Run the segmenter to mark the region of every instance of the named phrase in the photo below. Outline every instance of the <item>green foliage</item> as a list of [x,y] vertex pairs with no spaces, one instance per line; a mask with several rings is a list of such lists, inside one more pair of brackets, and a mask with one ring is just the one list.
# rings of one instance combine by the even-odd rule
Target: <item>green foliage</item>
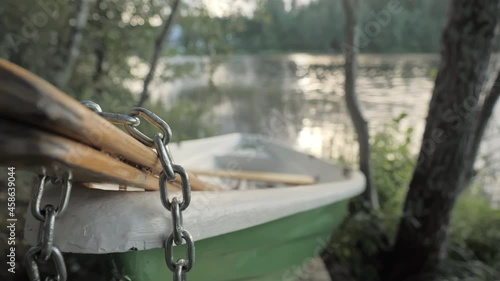
[[379,260],[378,254],[388,249],[389,245],[389,240],[386,234],[387,230],[388,224],[395,224],[396,220],[385,220],[380,215],[358,212],[348,217],[332,236],[329,247],[323,254],[334,254],[340,266],[349,269],[350,273],[354,278],[354,280],[378,280],[378,270],[381,260]]
[[413,129],[403,129],[402,121],[406,118],[406,114],[402,114],[384,126],[373,138],[372,147],[372,160],[374,180],[379,196],[380,210],[371,214],[360,212],[351,215],[334,235],[332,240],[333,246],[342,263],[351,269],[353,275],[359,280],[376,280],[377,270],[380,261],[377,254],[389,250],[392,239],[396,236],[397,225],[402,214],[402,208],[408,185],[411,178],[415,163],[415,157],[410,150],[413,133]]
[[[338,50],[342,40],[344,13],[340,1],[321,0],[313,1],[306,5],[298,5],[295,0],[288,6],[282,1],[261,0],[256,2],[256,8],[252,15],[245,14],[235,5],[224,15],[214,15],[201,0],[182,4],[175,22],[182,26],[182,36],[177,45],[171,43],[163,54],[171,56],[180,53],[202,54],[213,56],[232,52],[289,51],[319,51]],[[78,99],[95,99],[105,107],[115,108],[115,100],[130,106],[137,97],[126,85],[132,81],[142,81],[147,71],[137,71],[138,67],[145,70],[152,53],[154,42],[161,28],[162,19],[166,19],[169,14],[168,0],[91,0],[87,26],[84,30],[81,48],[70,82],[63,90]],[[65,62],[61,60],[71,37],[71,27],[75,22],[76,5],[72,2],[57,1],[52,15],[42,0],[34,4],[27,0],[8,0],[0,8],[0,43],[0,56],[24,67],[53,83],[54,73]],[[400,14],[392,16],[389,23],[378,35],[373,37],[363,52],[431,51],[437,48],[428,38],[437,36],[436,27],[441,27],[445,10],[444,4],[426,0],[410,5],[408,1],[401,1],[404,8]],[[188,70],[177,64],[170,64],[162,60],[155,81],[168,81],[187,74]],[[363,11],[363,22],[372,21],[376,13],[387,8],[388,0],[366,1]],[[399,48],[395,42],[410,45]]]
[[484,195],[480,193],[480,186],[474,186],[463,194],[457,204],[452,223],[450,247],[450,255],[452,260],[449,264],[458,268],[462,267],[464,270],[458,272],[465,276],[475,276],[476,280],[498,280],[500,276],[500,210],[492,208],[490,203]]
[[448,259],[444,261],[438,272],[432,281],[498,281],[500,277],[500,273],[498,270],[498,266],[491,266],[479,260],[473,258],[466,261],[459,260],[453,259]]
[[[306,5],[296,5],[294,0],[288,8],[283,1],[275,0],[259,0],[252,17],[238,16],[213,19],[222,23],[230,19],[239,23],[238,28],[225,31],[231,33],[230,40],[225,41],[237,51],[252,52],[303,51],[312,52],[341,51],[341,43],[343,39],[344,13],[341,1],[323,0],[312,1]],[[444,27],[447,9],[447,2],[428,0],[419,1],[399,0],[375,0],[363,2],[361,20],[357,30],[362,34],[363,41],[362,52],[371,53],[428,52],[437,52],[439,49],[441,34],[440,30]],[[396,9],[389,9],[396,3]]]
[[372,155],[374,179],[375,185],[378,189],[379,199],[382,211],[399,216],[401,215],[402,203],[406,194],[406,188],[409,184],[416,162],[416,158],[410,150],[412,145],[413,131],[412,127],[403,130],[401,122],[406,118],[407,114],[402,114],[393,120],[374,136],[372,144]]
[[[134,81],[142,81],[146,75],[154,44],[161,28],[162,21],[169,16],[168,0],[91,0],[88,5],[90,9],[87,24],[82,34],[83,38],[78,58],[70,82],[63,90],[77,99],[90,99],[98,101],[102,106],[116,108],[115,102],[123,103],[129,108],[137,99],[128,85]],[[0,56],[5,58],[33,72],[50,82],[54,82],[54,72],[64,63],[62,54],[66,52],[76,14],[76,6],[74,2],[54,1],[41,1],[34,3],[27,0],[16,1],[8,0],[0,9],[0,22],[3,26],[0,30]],[[205,40],[218,53],[226,53],[229,47],[218,38],[227,34],[220,27],[219,21],[212,21],[203,5],[196,9],[186,4],[181,6],[179,13],[188,16],[178,18],[178,23],[198,26],[203,29],[204,35],[196,33],[200,40]],[[156,74],[155,81],[168,81],[189,74],[192,68],[184,64],[171,64],[162,58],[159,63],[159,70]],[[173,44],[165,50],[164,55],[175,55],[179,53]],[[46,2],[54,4],[47,11]],[[46,12],[55,11],[53,15]]]
[[[377,269],[380,264],[380,257],[377,253],[383,253],[388,250],[395,236],[401,215],[406,192],[412,176],[416,158],[410,149],[412,140],[413,129],[404,129],[401,123],[407,116],[402,114],[374,136],[372,147],[372,158],[375,183],[378,190],[381,207],[380,211],[371,214],[361,213],[352,214],[333,235],[330,246],[339,258],[340,263],[351,269],[351,274],[359,280],[376,280]],[[430,280],[443,281],[496,280],[500,279],[500,210],[493,208],[485,196],[481,191],[481,187],[475,184],[462,195],[456,206],[452,223],[451,229],[449,258],[444,262],[437,273]]]
[[178,17],[177,23],[182,27],[183,34],[180,45],[184,52],[191,54],[208,55],[212,56],[229,53],[233,47],[232,43],[234,34],[243,28],[243,18],[236,10],[233,14],[220,18],[212,17],[204,5],[193,5],[182,15]]
[[[145,107],[154,112],[168,123],[173,133],[172,142],[179,142],[185,140],[207,137],[214,135],[216,131],[213,123],[213,118],[205,113],[206,111],[203,110],[198,106],[186,99],[179,99],[171,105],[169,109],[164,109],[167,108],[164,104],[160,103],[155,104],[151,103],[146,104]],[[158,129],[146,123],[143,131],[151,135],[158,131]]]

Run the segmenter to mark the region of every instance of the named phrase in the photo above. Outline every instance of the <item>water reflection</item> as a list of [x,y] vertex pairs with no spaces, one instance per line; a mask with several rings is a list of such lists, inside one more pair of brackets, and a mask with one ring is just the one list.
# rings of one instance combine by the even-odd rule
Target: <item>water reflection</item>
[[[155,85],[152,98],[160,99],[166,104],[170,105],[191,103],[213,118],[216,133],[244,132],[266,134],[295,145],[318,156],[327,157],[335,157],[339,150],[352,143],[352,130],[343,100],[343,60],[342,56],[299,54],[289,55],[234,56],[212,60],[205,58],[186,57],[169,60],[167,64],[188,62],[195,64],[193,74],[165,84]],[[405,125],[415,127],[417,136],[422,132],[428,103],[433,85],[431,74],[438,64],[438,56],[426,55],[361,55],[359,62],[358,92],[366,117],[370,122],[371,129],[375,130],[403,112],[409,113]]]
[[[187,63],[192,65],[192,73],[166,83],[153,85],[152,98],[161,101],[173,112],[178,112],[181,122],[172,125],[175,132],[181,132],[181,139],[202,137],[208,134],[220,134],[238,132],[263,134],[290,144],[319,157],[334,158],[341,156],[355,162],[357,151],[353,129],[343,100],[343,56],[327,55],[291,54],[287,55],[245,55],[222,58],[178,57],[166,60],[162,67],[166,68]],[[409,116],[402,121],[403,130],[412,126],[414,130],[413,151],[418,150],[434,82],[434,77],[438,64],[438,55],[360,55],[357,88],[360,101],[373,134],[394,118],[405,112]],[[498,121],[500,117],[500,106],[497,106],[496,114],[491,123],[483,149],[481,165],[500,172],[498,153],[488,153],[497,150],[493,145],[498,142]],[[497,178],[483,183],[499,193]],[[177,108],[190,108],[189,114]]]

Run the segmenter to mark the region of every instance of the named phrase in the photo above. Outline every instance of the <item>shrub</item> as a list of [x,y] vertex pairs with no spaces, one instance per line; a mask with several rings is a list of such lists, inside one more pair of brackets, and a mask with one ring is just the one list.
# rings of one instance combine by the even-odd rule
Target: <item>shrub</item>
[[[402,212],[405,197],[415,166],[416,155],[411,151],[413,135],[413,129],[402,129],[402,121],[407,115],[402,114],[387,125],[373,137],[372,148],[372,160],[374,180],[379,196],[381,209],[373,214],[357,213],[350,215],[333,235],[331,245],[343,266],[349,268],[352,275],[358,280],[377,280],[377,268],[380,264],[378,253],[388,250],[394,238]],[[460,198],[455,208],[451,228],[449,257],[441,266],[439,271],[434,276],[434,280],[449,281],[474,280],[483,281],[500,279],[500,210],[493,208],[486,198],[479,185],[475,182]]]

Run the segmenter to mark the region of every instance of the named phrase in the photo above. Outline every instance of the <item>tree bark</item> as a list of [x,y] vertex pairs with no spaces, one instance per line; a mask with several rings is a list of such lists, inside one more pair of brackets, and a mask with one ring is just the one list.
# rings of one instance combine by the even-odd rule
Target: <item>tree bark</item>
[[362,201],[365,208],[369,210],[379,208],[378,198],[376,188],[374,185],[371,161],[368,124],[363,115],[356,93],[356,75],[357,70],[358,40],[359,35],[357,32],[358,19],[361,11],[361,0],[343,0],[343,5],[345,12],[346,20],[344,30],[344,38],[345,72],[345,86],[344,84],[346,104],[356,132],[359,145],[359,160],[360,170],[366,175],[366,189],[362,196]]
[[80,49],[81,43],[83,36],[83,31],[87,25],[87,21],[89,13],[89,0],[78,0],[76,7],[75,19],[76,21],[75,25],[71,27],[70,34],[70,38],[68,42],[66,47],[63,52],[63,63],[61,67],[57,69],[54,75],[54,84],[60,88],[64,88],[67,84],[72,74],[75,63],[78,58],[80,54]]
[[156,40],[153,53],[153,56],[150,62],[150,68],[148,73],[144,81],[142,93],[141,94],[137,106],[140,107],[144,104],[149,97],[148,87],[151,81],[153,80],[158,61],[162,51],[163,51],[167,42],[167,38],[179,5],[180,0],[174,0],[173,4],[171,8],[171,12],[168,18],[165,22],[162,28],[161,32]]
[[495,38],[495,28],[500,21],[500,0],[452,0],[450,9],[448,22],[443,35],[440,65],[434,88],[417,165],[410,184],[404,207],[404,215],[401,220],[393,249],[387,258],[382,276],[385,281],[406,280],[410,276],[426,271],[433,271],[447,254],[448,231],[453,208],[458,197],[470,181],[472,174],[472,167],[486,123],[491,113],[490,102],[496,101],[493,91],[487,98],[488,102],[484,104],[482,110],[479,103],[482,88],[488,76],[488,66],[492,53],[492,48]]
[[95,41],[94,53],[96,61],[95,64],[94,73],[92,76],[92,81],[94,85],[96,94],[98,95],[102,94],[103,89],[102,80],[101,82],[104,72],[104,65],[107,49],[107,43],[105,35],[104,26],[104,21],[106,17],[106,11],[100,7],[103,0],[97,0],[95,6],[97,10],[99,15],[99,19],[96,23],[97,35],[98,37]]
[[470,150],[471,155],[468,157],[472,160],[468,162],[469,166],[468,169],[473,170],[474,159],[476,159],[480,146],[482,138],[486,130],[489,120],[493,113],[496,103],[500,96],[500,72],[498,72],[497,77],[489,94],[484,100],[483,104],[482,109],[478,115],[477,123]]

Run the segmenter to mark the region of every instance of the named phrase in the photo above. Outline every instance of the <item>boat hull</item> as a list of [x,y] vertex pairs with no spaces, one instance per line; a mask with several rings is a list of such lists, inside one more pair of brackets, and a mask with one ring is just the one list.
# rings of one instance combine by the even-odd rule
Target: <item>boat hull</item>
[[[319,254],[322,249],[327,245],[329,236],[340,223],[347,213],[347,199],[330,205],[299,213],[267,223],[230,233],[202,240],[196,242],[196,264],[189,274],[189,280],[199,281],[212,280],[220,281],[241,280],[278,280],[289,281],[296,280],[298,273],[302,271],[302,265]],[[147,281],[166,280],[172,280],[172,274],[165,265],[164,249],[151,249],[142,251],[132,251],[112,255],[119,271],[133,280]],[[185,245],[174,247],[174,254],[177,259],[185,256]]]

